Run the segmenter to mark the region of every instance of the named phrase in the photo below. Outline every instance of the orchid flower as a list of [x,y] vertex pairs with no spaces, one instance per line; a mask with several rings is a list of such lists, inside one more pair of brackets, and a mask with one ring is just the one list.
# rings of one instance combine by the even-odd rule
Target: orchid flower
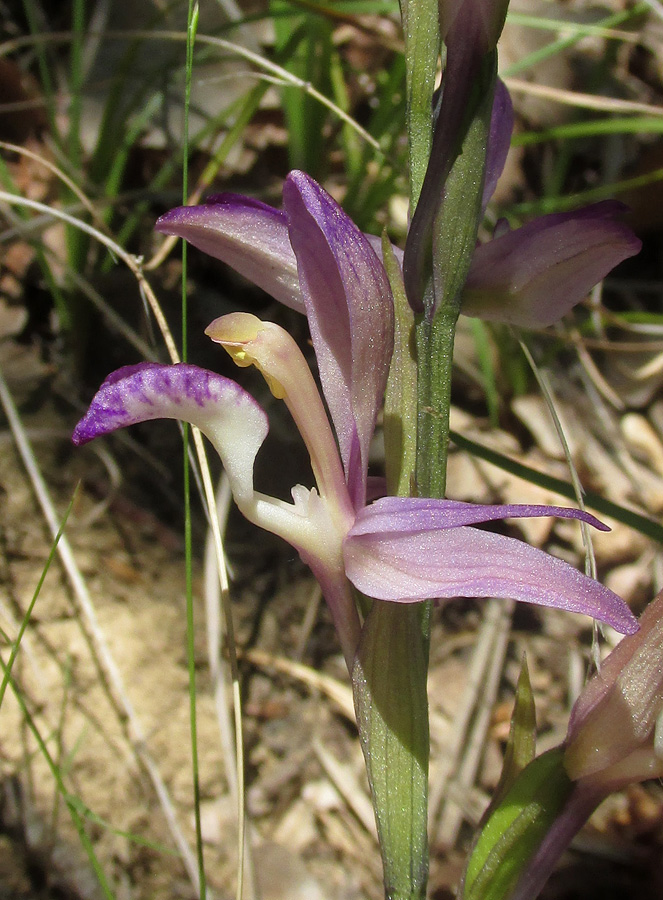
[[572,710],[566,739],[562,745],[535,759],[520,777],[531,780],[535,766],[545,766],[547,782],[560,800],[537,845],[530,844],[528,858],[513,888],[502,896],[511,900],[534,900],[547,880],[559,858],[575,835],[602,801],[611,793],[634,783],[663,777],[663,591],[649,605],[640,618],[638,632],[622,639],[581,693]]
[[[580,519],[602,529],[601,523],[583,511],[545,506],[486,506],[448,500],[388,497],[366,504],[368,452],[385,386],[393,344],[393,312],[390,288],[383,265],[365,237],[324,190],[304,174],[295,172],[286,179],[282,214],[245,199],[228,199],[210,206],[170,214],[160,221],[160,230],[181,231],[212,252],[222,240],[213,224],[216,213],[243,225],[240,242],[227,241],[223,252],[238,252],[243,266],[252,251],[255,280],[291,302],[295,293],[305,305],[331,425],[309,367],[293,339],[278,326],[242,312],[219,318],[208,327],[207,334],[223,346],[239,365],[256,365],[276,397],[284,399],[309,451],[317,488],[293,487],[291,504],[256,492],[253,483],[253,463],[268,430],[267,417],[255,400],[232,380],[188,364],[166,365],[146,363],[121,369],[107,378],[73,434],[78,445],[123,426],[155,418],[174,418],[192,423],[206,435],[221,456],[237,506],[248,519],[289,542],[313,571],[328,602],[349,667],[352,663],[360,630],[353,589],[379,600],[413,602],[429,598],[502,596],[588,614],[628,634],[636,628],[635,619],[618,596],[564,562],[518,540],[472,527],[477,524],[510,517],[548,515]],[[292,255],[295,276],[288,275],[282,261]]]

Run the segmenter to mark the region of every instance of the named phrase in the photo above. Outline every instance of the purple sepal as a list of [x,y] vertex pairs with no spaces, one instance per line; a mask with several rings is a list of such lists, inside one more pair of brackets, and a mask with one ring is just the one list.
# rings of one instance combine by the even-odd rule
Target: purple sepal
[[[611,625],[620,632],[631,633],[637,630],[637,621],[623,601],[614,593],[561,560],[513,538],[466,526],[440,527],[436,524],[426,524],[441,518],[457,522],[472,515],[470,510],[442,508],[437,513],[424,506],[423,511],[406,498],[386,498],[359,512],[344,542],[344,556],[347,575],[357,588],[367,595],[379,599],[403,602],[460,597],[503,597],[585,614]],[[479,520],[490,518],[487,512],[478,515]]]
[[286,218],[282,212],[256,199],[228,193],[214,195],[201,205],[179,207],[171,210],[159,218],[154,229],[160,232],[180,237],[204,252],[223,261],[285,305],[303,312],[304,306],[300,291],[296,261],[289,239]]
[[527,328],[545,327],[558,320],[586,296],[589,291],[617,265],[640,250],[641,242],[621,219],[626,208],[618,201],[604,201],[570,213],[553,214],[536,219],[520,228],[477,247],[465,286],[461,311],[466,315],[503,322]]
[[384,393],[393,346],[394,315],[392,294],[384,268],[368,240],[328,194],[303,172],[290,172],[284,187],[284,208],[288,221],[291,243],[297,259],[300,283],[324,393],[334,423],[351,497],[357,508],[365,502],[369,446]]
[[459,13],[467,20],[472,18],[477,21],[476,32],[480,48],[485,53],[495,46],[502,31],[508,5],[508,0],[440,0],[439,6],[441,33],[442,38],[448,45],[453,36],[451,30],[456,22]]
[[439,14],[440,36],[442,41],[446,42],[447,35],[453,24],[461,8],[467,0],[443,0],[439,5]]

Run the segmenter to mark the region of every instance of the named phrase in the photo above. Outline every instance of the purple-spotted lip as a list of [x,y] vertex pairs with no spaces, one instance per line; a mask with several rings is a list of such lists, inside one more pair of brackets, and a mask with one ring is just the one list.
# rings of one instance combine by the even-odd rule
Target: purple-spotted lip
[[192,403],[202,412],[219,402],[249,405],[262,412],[254,399],[231,379],[186,363],[171,365],[144,362],[123,367],[111,373],[101,385],[86,414],[78,423],[72,435],[73,444],[80,445],[125,426],[158,418],[178,418],[178,413],[187,402]]

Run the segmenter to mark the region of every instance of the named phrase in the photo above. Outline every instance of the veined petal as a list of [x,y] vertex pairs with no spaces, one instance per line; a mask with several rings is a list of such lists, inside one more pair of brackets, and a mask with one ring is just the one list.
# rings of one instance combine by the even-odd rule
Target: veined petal
[[256,455],[268,432],[267,416],[257,402],[236,383],[222,376],[189,364],[168,365],[142,363],[118,369],[106,379],[93,399],[88,411],[77,425],[72,438],[75,444],[81,445],[123,427],[152,419],[169,418],[188,422],[199,428],[210,440],[221,457],[235,498],[240,505],[253,497],[253,468]]
[[559,319],[584,298],[593,287],[623,260],[639,252],[642,243],[620,219],[626,207],[616,201],[605,201],[570,213],[555,214],[541,217],[520,228],[477,247],[465,286],[461,311],[466,315],[507,323],[527,328],[546,327]]
[[610,531],[609,527],[589,513],[572,508],[542,505],[509,504],[499,505],[485,505],[446,499],[383,497],[359,512],[352,530],[353,535],[360,535],[380,532],[410,534],[434,530],[453,528],[509,518],[540,517],[572,518],[583,521],[602,531]]
[[384,268],[367,239],[328,194],[303,172],[291,172],[284,185],[284,209],[287,216],[291,242],[297,259],[300,281],[323,389],[336,430],[351,498],[357,507],[364,503],[369,446],[384,392],[393,346],[393,298]]
[[414,531],[370,531],[366,527],[362,513],[344,541],[344,556],[347,575],[360,591],[377,599],[408,602],[439,598],[498,596],[585,614],[612,625],[619,632],[632,633],[637,629],[637,622],[624,603],[617,595],[561,560],[512,538],[466,526]]
[[295,256],[290,243],[286,218],[282,212],[255,199],[235,194],[227,193],[210,197],[204,204],[174,208],[159,218],[155,227],[158,232],[179,236],[204,252],[226,263],[282,303],[304,313],[304,303],[301,295]]

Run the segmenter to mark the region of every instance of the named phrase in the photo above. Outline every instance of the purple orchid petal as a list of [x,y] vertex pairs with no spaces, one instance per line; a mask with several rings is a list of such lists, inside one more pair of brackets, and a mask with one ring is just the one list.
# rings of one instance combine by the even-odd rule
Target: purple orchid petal
[[[408,499],[402,498],[402,514],[392,511],[393,523],[389,528],[389,515],[380,509],[380,500],[359,513],[344,542],[344,555],[347,575],[360,591],[377,599],[408,602],[439,598],[498,596],[585,614],[612,625],[618,632],[631,633],[637,629],[637,622],[621,599],[614,593],[561,560],[512,538],[466,526],[454,527],[428,527],[426,520],[439,515],[414,507],[414,516],[407,516]],[[470,512],[443,510],[438,514],[449,521],[458,520]],[[420,520],[418,529],[413,522],[418,516]]]
[[559,319],[586,296],[589,291],[617,265],[625,259],[639,252],[641,243],[628,226],[619,220],[626,208],[618,201],[604,201],[574,212],[544,216],[476,248],[464,292],[462,310],[465,315],[503,322],[527,328],[546,327]]
[[383,267],[367,239],[334,201],[317,183],[301,172],[291,172],[284,185],[284,209],[287,216],[291,242],[296,256],[301,286],[324,393],[335,426],[351,498],[356,507],[364,505],[369,447],[384,392],[393,346],[394,317],[391,290]]
[[445,499],[381,497],[360,513],[352,530],[355,535],[375,533],[382,531],[392,533],[411,534],[419,532],[453,528],[509,518],[542,517],[571,518],[583,521],[602,531],[610,531],[609,527],[589,513],[572,508],[543,505],[508,504],[502,505],[485,505]]
[[161,216],[154,229],[164,234],[177,235],[204,252],[226,263],[278,300],[292,308],[304,313],[304,305],[300,290],[296,261],[289,239],[286,219],[283,213],[255,199],[230,193],[212,196],[202,205],[178,207]]
[[498,77],[496,84],[486,156],[486,163],[483,199],[482,204],[484,212],[494,192],[505,165],[510,145],[514,122],[513,107],[510,95],[504,83]]
[[209,371],[188,364],[168,365],[144,363],[125,367],[111,374],[102,385],[92,401],[89,410],[77,425],[72,437],[74,444],[81,445],[123,427],[158,418],[170,418],[188,422],[199,428],[210,440],[221,457],[237,502],[253,496],[253,466],[256,455],[267,434],[268,426],[266,414],[252,397],[233,381]]

